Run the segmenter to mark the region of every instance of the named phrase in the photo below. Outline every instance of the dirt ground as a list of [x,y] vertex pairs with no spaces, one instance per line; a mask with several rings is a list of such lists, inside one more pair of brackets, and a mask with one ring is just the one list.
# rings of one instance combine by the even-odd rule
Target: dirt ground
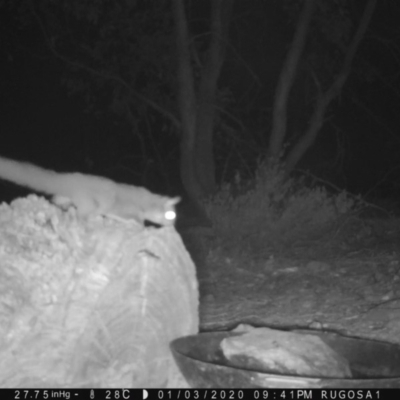
[[210,228],[190,228],[181,232],[184,241],[196,264],[200,288],[200,331],[228,330],[241,323],[276,328],[307,328],[328,330],[351,336],[388,341],[394,343],[400,343],[400,220],[393,218],[380,219],[357,219],[320,237],[295,241],[283,244],[266,237],[244,238],[237,240],[221,239]]

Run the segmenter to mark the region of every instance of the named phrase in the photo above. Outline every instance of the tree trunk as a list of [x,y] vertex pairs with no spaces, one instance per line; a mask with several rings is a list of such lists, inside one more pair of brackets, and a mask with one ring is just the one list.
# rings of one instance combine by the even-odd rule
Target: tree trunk
[[229,22],[233,3],[233,0],[214,0],[212,4],[211,42],[207,53],[206,62],[201,75],[201,81],[199,86],[197,116],[196,147],[196,172],[203,190],[206,194],[210,194],[214,192],[216,188],[215,175],[215,166],[213,150],[213,133],[215,118],[215,106],[218,80],[224,60],[226,44],[228,35]]
[[189,35],[183,0],[173,0],[176,29],[178,68],[178,86],[179,110],[182,122],[181,151],[181,176],[183,184],[191,199],[198,205],[198,200],[206,195],[214,192],[216,188],[215,175],[215,166],[213,150],[213,132],[215,117],[215,108],[217,85],[224,58],[230,17],[233,4],[233,0],[216,0],[212,2],[212,22],[210,46],[206,58],[204,67],[201,72],[198,97],[196,97],[194,81],[189,48]]
[[374,11],[376,4],[376,0],[369,0],[365,8],[357,30],[346,54],[342,69],[331,86],[326,92],[319,95],[308,129],[289,153],[285,161],[286,172],[290,172],[314,142],[318,134],[323,123],[323,119],[328,106],[334,98],[338,96],[350,72],[352,63],[357,49],[361,41],[364,36]]
[[199,199],[203,197],[204,193],[198,180],[195,167],[196,118],[196,111],[197,105],[194,87],[194,81],[190,59],[189,44],[189,36],[183,0],[173,0],[173,9],[176,28],[177,55],[178,65],[178,97],[179,111],[181,119],[180,161],[180,170],[182,182],[191,200],[197,204]]
[[294,80],[298,63],[304,47],[308,29],[314,9],[315,0],[305,0],[304,6],[299,18],[299,20],[292,44],[288,52],[283,69],[280,75],[275,95],[273,110],[272,130],[269,142],[269,147],[267,157],[268,163],[275,163],[280,159],[287,128],[287,105],[290,91],[293,85]]

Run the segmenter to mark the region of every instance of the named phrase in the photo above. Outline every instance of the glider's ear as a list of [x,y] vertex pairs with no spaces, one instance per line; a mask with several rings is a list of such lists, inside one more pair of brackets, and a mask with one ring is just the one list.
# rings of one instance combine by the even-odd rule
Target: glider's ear
[[172,206],[174,206],[181,201],[181,197],[173,197],[175,198],[171,198],[167,201],[167,205]]

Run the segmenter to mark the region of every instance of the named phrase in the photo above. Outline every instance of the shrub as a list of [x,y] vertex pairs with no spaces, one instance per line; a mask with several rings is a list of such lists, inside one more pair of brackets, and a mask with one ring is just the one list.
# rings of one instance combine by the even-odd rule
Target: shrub
[[288,178],[280,167],[268,167],[264,164],[260,164],[252,182],[242,182],[238,175],[233,183],[225,183],[215,195],[204,202],[206,211],[217,232],[224,235],[232,236],[254,234],[267,234],[280,235],[282,239],[293,239],[298,236],[308,235],[328,226],[333,222],[337,221],[338,217],[355,209],[357,201],[344,191],[337,194],[330,194],[323,186],[307,187],[303,179]]

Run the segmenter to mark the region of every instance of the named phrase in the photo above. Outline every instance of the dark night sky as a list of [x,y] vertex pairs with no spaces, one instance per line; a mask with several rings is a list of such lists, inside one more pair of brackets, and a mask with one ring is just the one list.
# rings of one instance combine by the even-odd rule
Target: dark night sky
[[[120,142],[125,147],[127,156],[135,153],[136,141],[132,140],[122,139],[124,132],[130,135],[123,125],[117,125],[115,120],[110,114],[98,119],[83,112],[84,104],[78,97],[68,97],[65,89],[60,80],[62,66],[60,62],[53,59],[40,59],[35,56],[35,40],[41,40],[34,37],[30,55],[21,51],[13,52],[5,45],[1,46],[1,92],[2,122],[1,127],[3,142],[0,154],[12,158],[29,161],[53,169],[63,171],[78,171],[108,176],[117,179],[122,176],[122,180],[138,184],[148,184],[141,176],[131,171],[126,174],[121,174],[121,169],[115,163],[115,155]],[[329,115],[334,117],[337,128],[345,137],[344,144],[347,155],[345,179],[341,181],[351,189],[365,191],[372,187],[388,168],[394,168],[397,164],[396,154],[400,148],[399,117],[399,99],[394,94],[382,95],[391,91],[385,89],[382,82],[376,81],[370,84],[361,85],[350,77],[341,99],[329,111]],[[386,30],[396,32],[398,20],[394,15],[399,15],[385,2],[376,11],[369,35],[373,35],[384,25]],[[331,141],[333,146],[336,140],[334,133],[329,136],[322,132],[314,149],[310,151],[302,167],[311,169],[313,161],[326,157],[318,144]],[[371,47],[370,52],[375,67],[390,70],[389,64],[381,55],[382,49]],[[362,107],[354,105],[352,92],[358,93],[372,109],[362,111]],[[225,67],[226,77],[236,72]],[[96,160],[107,160],[107,153],[111,162],[100,163]],[[9,189],[9,185],[2,182],[0,188]],[[399,44],[400,40],[393,36],[393,40]],[[277,63],[276,59],[271,59],[270,64]],[[14,26],[9,26],[5,29],[14,30]],[[377,117],[375,123],[371,122],[375,119],[373,112]],[[400,179],[400,171],[396,174]]]

